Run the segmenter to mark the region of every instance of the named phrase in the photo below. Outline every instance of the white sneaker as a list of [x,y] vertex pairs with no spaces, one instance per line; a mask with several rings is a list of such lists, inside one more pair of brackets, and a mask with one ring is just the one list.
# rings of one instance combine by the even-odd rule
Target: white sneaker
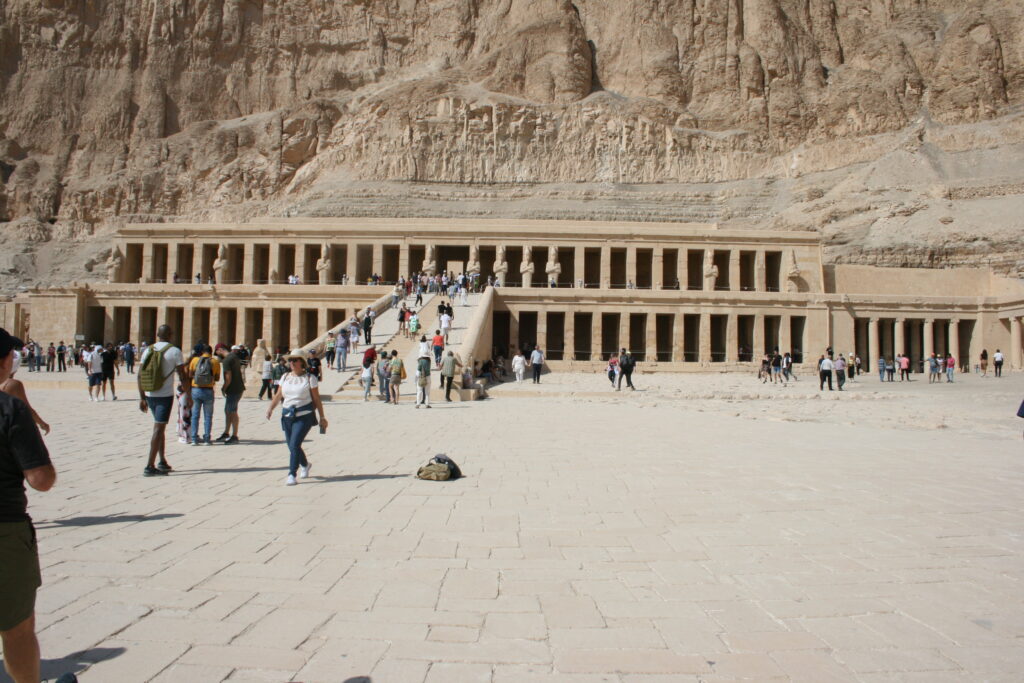
[[187,439],[183,437],[179,437],[178,440],[178,442],[184,444],[188,443],[188,441]]
[[308,478],[311,467],[311,463],[304,466],[300,466],[298,472],[299,472],[298,477],[302,479]]
[[294,475],[289,474],[286,480],[286,486],[293,486],[297,484],[296,479]]
[[104,395],[98,400],[105,402],[106,400],[106,396]]

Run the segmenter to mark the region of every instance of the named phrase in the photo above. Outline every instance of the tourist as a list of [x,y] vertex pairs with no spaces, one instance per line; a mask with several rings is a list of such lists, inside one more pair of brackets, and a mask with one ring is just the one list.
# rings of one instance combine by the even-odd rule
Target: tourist
[[390,376],[389,383],[389,387],[391,402],[396,406],[398,405],[400,396],[400,388],[401,382],[405,373],[403,361],[398,356],[398,351],[393,349],[388,366]]
[[378,395],[386,403],[390,403],[390,382],[389,355],[386,351],[382,351],[375,364],[378,381]]
[[416,402],[416,409],[423,405],[430,410],[430,384],[431,358],[429,350],[420,352],[417,363],[416,378],[417,389]]
[[987,377],[988,359],[988,354],[987,349],[983,349],[980,355],[979,359],[981,374],[982,377]]
[[349,336],[344,328],[339,330],[336,342],[336,371],[347,371],[347,360],[350,344]]
[[353,353],[357,353],[360,339],[360,325],[355,316],[351,316],[349,323],[349,331],[350,351]]
[[374,322],[375,313],[372,309],[367,308],[364,314],[362,322],[362,328],[365,338],[365,343],[368,345],[372,343],[372,329]]
[[0,381],[0,392],[10,395],[24,403],[30,414],[34,423],[48,436],[50,429],[49,424],[43,420],[33,408],[29,400],[23,383],[19,380],[15,379],[15,375],[20,366],[20,353],[16,350],[12,352],[13,356],[11,367],[7,379]]
[[758,377],[762,382],[762,384],[767,383],[770,376],[771,368],[771,362],[768,354],[764,354],[760,363],[758,373]]
[[463,366],[452,350],[448,350],[441,364],[440,372],[441,378],[441,385],[445,392],[445,398],[446,402],[451,402],[450,394],[454,376],[458,368]]
[[119,367],[117,353],[112,343],[108,342],[105,347],[100,353],[101,361],[102,383],[102,392],[103,396],[101,400],[106,400],[106,395],[107,383],[109,382],[112,398],[115,402],[117,399],[114,380],[115,374],[119,374]]
[[408,334],[410,339],[414,339],[419,332],[420,328],[420,320],[416,311],[411,311],[408,323]]
[[910,374],[910,358],[906,355],[901,355],[899,358],[900,377],[901,381],[911,381]]
[[856,374],[856,367],[855,362],[854,355],[855,354],[851,353],[847,355],[846,364],[846,380],[849,382],[854,382]]
[[886,363],[884,357],[879,357],[877,363],[879,372],[880,382],[885,382],[886,367]]
[[194,348],[194,353],[189,365],[189,375],[191,382],[191,394],[193,402],[191,433],[191,446],[198,446],[200,442],[198,436],[199,420],[202,413],[204,420],[204,436],[202,443],[207,446],[211,446],[212,414],[214,402],[214,388],[216,383],[220,378],[220,363],[212,354],[212,349],[208,345],[201,341]]
[[[143,413],[150,412],[154,423],[147,462],[143,476],[165,475],[172,470],[165,457],[165,429],[170,417],[173,400],[176,373],[182,387],[184,404],[191,406],[191,379],[185,368],[185,362],[181,351],[171,343],[173,330],[166,323],[157,329],[157,341],[146,349],[140,357],[140,371],[137,375],[137,384],[140,394],[139,408]],[[195,434],[193,426],[193,439]]]
[[846,373],[847,363],[841,352],[833,363],[833,367],[835,374],[839,391],[842,391],[846,381]]
[[100,391],[103,384],[102,351],[102,347],[98,345],[94,345],[90,351],[83,353],[83,364],[86,370],[88,379],[90,400],[95,401],[100,401]]
[[862,363],[860,355],[856,355],[855,360],[854,367],[858,378],[862,372]]
[[372,347],[367,348],[363,355],[362,364],[362,368],[372,364],[376,359],[378,355],[375,347],[371,346]]
[[364,402],[368,402],[368,398],[373,382],[373,365],[363,367],[359,381],[360,386],[363,388],[364,394]]
[[56,351],[57,351],[57,368],[59,372],[66,372],[67,368],[67,360],[68,348],[62,339],[58,344]]
[[325,350],[324,359],[328,367],[333,367],[336,351],[336,347],[337,341],[333,332],[328,332],[327,339],[325,343]]
[[270,396],[271,400],[277,392],[280,383],[280,379],[284,376],[288,369],[286,362],[284,357],[279,355],[274,364],[272,372],[272,391]]
[[530,357],[533,373],[533,383],[539,384],[544,360],[544,355],[540,348],[535,345],[531,353]]
[[56,351],[56,347],[51,341],[47,348],[46,361],[46,370],[48,373],[54,371],[57,352]]
[[322,381],[322,367],[321,362],[315,350],[310,350],[307,355],[307,371],[315,377],[319,382]]
[[[36,683],[41,680],[39,644],[35,634],[35,614],[36,592],[42,584],[35,530],[27,511],[27,497],[23,486],[26,481],[33,490],[44,492],[50,490],[56,481],[56,473],[43,440],[24,402],[5,392],[0,392],[0,511],[0,590],[0,638],[3,644],[4,667],[11,678],[18,683]],[[16,350],[24,346],[23,342],[0,328],[0,383],[8,382]],[[59,683],[68,683],[77,680],[72,673],[58,679]]]
[[948,354],[946,360],[946,367],[945,367],[947,378],[947,383],[954,383],[954,376],[956,368],[956,363],[955,358],[952,354]]
[[994,373],[995,377],[1002,377],[1002,369],[1004,362],[1004,356],[1000,349],[997,348],[993,356]]
[[435,330],[435,334],[432,339],[432,348],[436,366],[440,367],[443,351],[445,347],[445,341],[444,337],[441,333],[440,329]]
[[179,443],[186,444],[190,444],[191,411],[192,409],[191,401],[185,402],[185,396],[190,395],[190,390],[186,391],[185,385],[180,382],[176,382],[174,395],[177,401],[178,408],[177,413],[177,431]]
[[895,364],[894,359],[890,357],[886,359],[885,366],[886,376],[888,382],[894,382]]
[[939,381],[939,366],[940,368],[939,360],[934,352],[927,360],[929,375],[929,384],[935,383]]
[[[616,387],[617,391],[621,389],[622,380],[625,379],[629,390],[636,390],[631,380],[632,373],[635,368],[636,362],[631,353],[623,347],[620,351],[618,367],[620,372]],[[531,358],[534,365],[534,376],[539,382],[539,370],[535,360]]]
[[272,399],[275,392],[274,386],[273,375],[274,364],[264,344],[264,340],[261,339],[257,341],[257,347],[253,355],[254,360],[259,359],[261,363],[261,387],[258,396],[258,400],[263,400],[265,393],[268,399]]
[[520,349],[517,349],[512,360],[512,369],[515,376],[517,384],[521,384],[524,378],[526,366],[526,359],[523,355]]
[[296,477],[304,479],[308,477],[311,466],[302,447],[302,443],[312,427],[318,424],[317,419],[318,414],[321,433],[325,433],[328,425],[319,393],[317,379],[307,371],[306,354],[300,349],[295,349],[287,357],[289,371],[281,379],[278,389],[265,415],[269,421],[278,403],[282,404],[281,424],[289,451],[289,467],[286,485],[291,486],[297,484]]
[[129,374],[134,374],[134,369],[136,356],[136,352],[135,348],[131,342],[125,344],[122,355],[126,370]]
[[399,334],[404,334],[406,331],[407,318],[407,314],[408,310],[404,302],[397,312],[398,330]]
[[823,390],[827,381],[829,391],[833,391],[833,382],[832,378],[833,362],[828,356],[822,355],[819,359],[818,363],[819,377],[819,391]]
[[219,343],[216,348],[216,354],[220,359],[221,369],[223,377],[222,392],[224,399],[225,427],[223,432],[215,441],[228,445],[238,444],[239,440],[238,435],[239,423],[238,406],[245,389],[244,382],[241,372],[241,361],[236,350],[229,351],[225,344]]
[[414,305],[418,307],[423,305],[423,299],[424,289],[423,284],[417,283],[416,288],[416,297],[414,301]]
[[197,272],[194,279],[194,283],[198,285],[199,284],[201,284],[201,274]]
[[788,381],[797,379],[793,370],[793,359],[790,352],[786,352],[783,357],[782,364],[782,370],[784,379]]
[[783,359],[782,356],[776,348],[772,354],[771,365],[772,383],[784,383],[782,372],[782,363]]

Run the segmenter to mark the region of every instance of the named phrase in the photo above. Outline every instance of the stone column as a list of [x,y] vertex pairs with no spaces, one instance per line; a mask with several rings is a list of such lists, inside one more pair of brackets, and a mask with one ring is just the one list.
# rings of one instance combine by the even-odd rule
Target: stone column
[[209,308],[210,314],[209,318],[210,322],[209,328],[210,336],[207,342],[211,347],[215,347],[217,343],[224,341],[222,337],[220,308],[213,306]]
[[538,347],[542,349],[546,358],[548,349],[547,346],[547,317],[548,313],[545,311],[537,311],[537,317],[536,339],[535,341]]
[[611,286],[611,247],[606,245],[601,247],[600,268],[600,287],[603,289],[609,289]]
[[700,314],[699,337],[699,353],[698,358],[700,363],[705,365],[711,363],[711,324],[710,313],[703,312]]
[[1018,316],[1014,316],[1010,318],[1011,344],[1011,351],[1010,355],[1011,369],[1018,370],[1024,369],[1024,350],[1022,350],[1022,318]]
[[637,287],[637,249],[633,246],[627,246],[626,255],[626,275],[627,283],[632,283],[633,287]]
[[869,357],[861,360],[865,365],[870,362],[872,370],[876,368],[877,361],[881,356],[879,348],[879,318],[870,318],[868,326],[868,345],[867,356]]
[[254,255],[254,244],[251,242],[246,242],[243,246],[242,283],[243,284],[250,285],[254,283],[255,278],[254,273],[256,266]]
[[[345,272],[348,284],[356,284],[358,256],[358,243],[348,243],[346,250],[346,268]],[[419,270],[422,264],[416,264],[416,270]]]
[[924,358],[927,359],[931,357],[934,352],[934,319],[926,319],[924,322]]
[[620,315],[617,349],[626,348],[632,353],[634,349],[630,348],[630,316],[628,312],[622,312]]
[[246,327],[247,309],[243,307],[238,307],[236,310],[236,322],[233,340],[234,344],[241,344],[246,343]]
[[658,362],[657,353],[657,319],[656,314],[652,312],[648,312],[645,317],[645,362],[652,363]]
[[758,363],[761,359],[761,357],[765,352],[764,314],[755,314],[754,321],[752,350],[753,360]]
[[739,361],[738,354],[738,319],[736,314],[729,314],[727,318],[726,331],[726,361],[730,363],[736,363]]
[[682,247],[678,249],[677,256],[677,277],[679,281],[680,291],[684,291],[688,289],[688,249]]
[[763,292],[767,291],[767,284],[766,279],[767,275],[766,266],[766,253],[762,248],[756,251],[755,262],[755,291],[759,292]]
[[412,270],[410,267],[409,259],[410,255],[410,246],[406,243],[400,244],[398,269],[399,271],[399,277],[403,277],[408,278],[411,274]]
[[740,277],[740,252],[737,248],[729,251],[729,289],[732,291],[740,291],[741,278]]
[[652,288],[655,290],[660,290],[664,288],[663,276],[664,274],[664,248],[659,246],[654,248],[652,262]]
[[372,273],[382,277],[383,274],[383,245],[379,243],[374,243],[372,246]]
[[261,338],[265,340],[268,349],[272,355],[274,351],[273,344],[273,308],[270,306],[264,306],[263,309],[262,329]]
[[[129,326],[129,338],[132,343],[138,345],[141,340],[141,315],[140,306],[131,306]],[[178,339],[180,347],[187,342],[182,341],[183,337]],[[175,330],[175,335],[180,335],[184,332],[181,330]]]
[[328,309],[322,306],[318,308],[317,315],[317,336],[326,333],[328,330]]
[[572,278],[572,286],[577,287],[579,282],[585,280],[585,248],[581,247],[575,247],[574,250],[573,271]]
[[591,344],[591,360],[602,360],[602,317],[600,312],[596,310],[592,315]]
[[103,306],[104,316],[102,338],[99,343],[105,344],[107,342],[117,342],[114,338],[115,331],[114,320],[115,308],[112,306]]
[[[287,278],[290,273],[283,273],[279,271],[280,253],[280,244],[276,241],[272,241],[269,246],[268,263],[268,281],[273,284],[287,283]],[[272,274],[276,272],[276,279]]]
[[[511,348],[515,349],[520,347],[519,336],[519,323],[517,315],[510,315],[509,332],[509,343]],[[464,362],[467,359],[463,359]]]
[[[964,367],[964,360],[961,354],[961,348],[959,331],[960,331],[960,319],[951,319],[949,322],[948,334],[949,332],[949,350],[954,354],[957,369]],[[969,372],[969,362],[967,366]]]
[[787,314],[780,315],[779,338],[779,349],[781,354],[788,352],[792,352],[791,325],[791,316]]
[[895,322],[894,333],[894,354],[906,355],[907,350],[905,347],[905,319],[901,318],[897,318]]
[[672,357],[672,362],[683,362],[685,359],[685,314],[678,312],[673,315],[673,334]]
[[292,309],[292,313],[289,320],[290,326],[288,334],[289,342],[289,348],[298,348],[302,346],[306,340],[301,339],[301,328],[302,318],[300,309]]
[[[295,247],[295,257],[294,274],[299,277],[302,284],[315,284],[307,280],[305,271],[306,257],[306,245],[300,241]],[[283,275],[286,279],[287,274]]]
[[575,319],[574,312],[570,310],[564,312],[564,321],[563,343],[564,349],[563,356],[563,360],[575,360],[574,354],[575,352]]
[[168,244],[168,264],[166,282],[173,283],[173,276],[176,272],[181,280],[188,282],[190,276],[186,273],[183,278],[180,272],[178,245],[175,243]]
[[147,283],[152,281],[153,262],[153,245],[147,241],[142,244],[142,260],[141,277],[140,281],[143,283]]

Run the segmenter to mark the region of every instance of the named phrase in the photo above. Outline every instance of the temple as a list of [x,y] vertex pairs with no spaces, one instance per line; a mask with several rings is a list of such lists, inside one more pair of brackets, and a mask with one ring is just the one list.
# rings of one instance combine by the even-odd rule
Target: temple
[[951,353],[967,367],[983,350],[1003,349],[1011,367],[1022,368],[1021,330],[1024,313],[1024,283],[978,268],[933,270],[823,264],[820,238],[816,232],[725,230],[711,224],[462,219],[270,218],[242,224],[138,224],[125,227],[112,238],[113,252],[105,265],[107,282],[34,290],[0,303],[0,325],[45,343],[58,340],[153,341],[156,326],[167,321],[187,345],[198,339],[253,343],[260,337],[276,348],[301,347],[379,299],[388,289],[366,285],[375,276],[386,284],[415,272],[476,272],[497,282],[479,337],[482,345],[504,351],[527,342],[542,346],[553,369],[593,369],[618,348],[627,347],[649,370],[744,369],[771,349],[793,352],[796,363],[813,363],[826,348],[859,355],[869,367],[878,357],[904,353],[916,361],[933,353]]

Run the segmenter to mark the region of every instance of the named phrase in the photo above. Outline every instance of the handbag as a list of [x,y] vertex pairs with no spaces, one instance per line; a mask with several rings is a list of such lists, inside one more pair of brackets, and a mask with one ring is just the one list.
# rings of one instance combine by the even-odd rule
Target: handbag
[[405,368],[404,363],[403,363],[400,368],[401,369],[400,376],[402,380],[408,379],[407,378],[407,373]]

